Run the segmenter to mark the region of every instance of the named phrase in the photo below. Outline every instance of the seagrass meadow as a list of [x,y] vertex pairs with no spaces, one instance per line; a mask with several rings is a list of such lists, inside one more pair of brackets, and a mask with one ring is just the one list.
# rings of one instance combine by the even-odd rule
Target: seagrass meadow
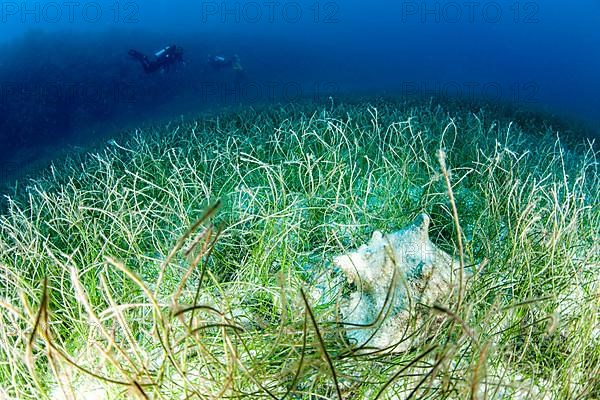
[[[0,399],[211,399],[216,398],[327,399],[600,399],[600,187],[597,144],[592,139],[576,138],[535,119],[516,121],[500,108],[406,103],[385,98],[364,102],[277,105],[226,112],[128,132],[86,155],[74,156],[21,184],[3,199],[0,220]],[[346,332],[362,327],[343,324],[338,306],[352,288],[331,260],[366,242],[375,230],[390,232],[406,226],[423,212],[430,216],[429,238],[467,270],[458,301],[429,308],[429,316],[438,323],[400,352],[358,350]]]

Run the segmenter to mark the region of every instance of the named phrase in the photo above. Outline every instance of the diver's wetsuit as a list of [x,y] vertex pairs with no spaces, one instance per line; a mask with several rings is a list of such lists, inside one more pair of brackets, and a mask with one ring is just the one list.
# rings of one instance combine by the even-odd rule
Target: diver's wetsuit
[[183,57],[183,49],[175,45],[171,45],[154,54],[154,59],[150,60],[147,56],[133,49],[129,50],[128,54],[140,62],[143,68],[146,73],[152,73],[158,70],[164,70],[168,71],[172,65],[184,62]]

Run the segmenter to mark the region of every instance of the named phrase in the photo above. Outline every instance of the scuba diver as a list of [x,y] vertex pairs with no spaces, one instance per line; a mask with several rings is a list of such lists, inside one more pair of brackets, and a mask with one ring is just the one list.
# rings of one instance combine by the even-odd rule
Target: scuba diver
[[215,56],[209,56],[207,61],[208,65],[212,67],[214,70],[219,71],[225,68],[230,68],[234,71],[240,73],[244,71],[240,63],[239,56],[236,54],[231,57]]
[[140,62],[145,72],[149,74],[160,70],[161,72],[170,71],[170,69],[178,64],[184,64],[182,47],[174,45],[170,45],[155,53],[152,59],[150,59],[145,55],[133,49],[129,50],[128,54],[133,58]]
[[236,86],[239,86],[245,77],[244,70],[240,62],[239,56],[236,54],[231,57],[217,56],[213,56],[209,55],[208,58],[207,63],[213,70],[218,72],[224,69],[230,69],[234,72],[235,76],[234,81]]

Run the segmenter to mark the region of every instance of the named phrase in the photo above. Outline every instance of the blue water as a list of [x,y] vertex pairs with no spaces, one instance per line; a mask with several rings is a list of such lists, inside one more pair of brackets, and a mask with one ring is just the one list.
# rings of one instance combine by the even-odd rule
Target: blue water
[[[576,121],[587,128],[586,135],[600,135],[600,29],[600,0],[581,0],[572,5],[557,1],[356,1],[103,1],[64,2],[0,1],[0,172],[9,178],[39,160],[47,160],[62,150],[92,142],[102,142],[126,128],[225,107],[302,100],[340,99],[348,95],[391,95],[415,98],[454,98],[491,102],[505,102]],[[186,64],[176,70],[148,75],[126,53],[131,47],[149,55],[173,42],[183,47]],[[239,56],[244,72],[241,78],[232,70],[214,71],[206,65],[207,55]]]

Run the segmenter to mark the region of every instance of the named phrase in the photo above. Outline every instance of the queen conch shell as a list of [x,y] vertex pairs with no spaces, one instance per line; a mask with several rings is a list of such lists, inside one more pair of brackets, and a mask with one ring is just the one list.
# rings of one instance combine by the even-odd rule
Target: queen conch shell
[[346,326],[346,335],[351,345],[365,349],[375,349],[396,352],[404,351],[423,336],[424,330],[422,326],[429,314],[429,307],[435,303],[448,308],[458,285],[459,264],[449,255],[437,247],[430,241],[428,233],[430,218],[425,214],[420,214],[411,225],[397,232],[385,235],[379,231],[374,232],[368,244],[360,246],[357,250],[334,258],[334,264],[343,271],[347,278],[356,288],[340,305],[341,321]]

